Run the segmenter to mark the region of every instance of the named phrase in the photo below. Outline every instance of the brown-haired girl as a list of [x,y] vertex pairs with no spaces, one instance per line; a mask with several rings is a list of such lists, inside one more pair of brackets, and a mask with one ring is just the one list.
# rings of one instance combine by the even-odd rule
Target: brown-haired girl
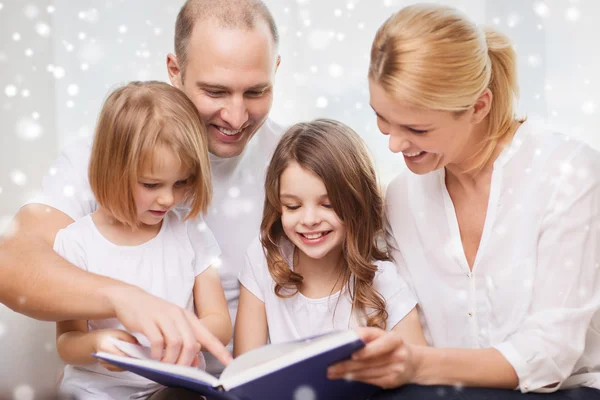
[[406,340],[424,343],[415,308],[416,300],[407,285],[399,279],[396,268],[378,242],[383,226],[383,203],[377,183],[376,176],[364,143],[352,129],[336,121],[322,119],[311,122],[295,124],[285,133],[274,153],[267,171],[265,186],[266,195],[260,237],[248,249],[245,266],[240,274],[241,292],[235,331],[234,354],[238,355],[270,342],[275,343],[308,337],[333,330],[367,326],[402,332]]
[[[211,179],[205,130],[194,105],[181,91],[162,82],[133,82],[112,92],[104,103],[96,129],[89,167],[90,186],[99,205],[97,210],[57,233],[54,248],[63,257],[84,270],[127,282],[190,311],[195,311],[202,322],[224,345],[231,339],[231,322],[217,271],[210,266],[217,261],[220,250],[210,230],[190,220],[205,212],[211,199]],[[149,344],[146,337],[128,332],[116,318],[100,320],[73,320],[57,322],[57,351],[67,365],[60,389],[80,398],[100,398],[105,399],[144,398],[161,387],[157,384],[128,372],[122,372],[106,363],[99,363],[91,354],[101,351],[122,355],[110,339],[114,338],[134,343]],[[180,350],[167,348],[167,353]]]
[[526,392],[547,392],[545,399],[600,398],[600,174],[600,154],[582,142],[553,132],[515,115],[515,102],[518,92],[515,51],[507,37],[493,30],[479,28],[458,11],[441,5],[419,4],[404,8],[389,18],[378,31],[372,46],[369,74],[370,100],[380,131],[389,137],[389,149],[402,155],[408,168],[388,185],[386,207],[394,259],[404,259],[398,267],[417,295],[425,334],[431,347],[406,345],[398,335],[377,329],[363,329],[363,339],[369,343],[352,360],[330,368],[331,379],[350,374],[356,379],[389,388],[403,386],[380,397],[404,399],[435,398],[441,392],[447,399],[527,399],[538,396]]

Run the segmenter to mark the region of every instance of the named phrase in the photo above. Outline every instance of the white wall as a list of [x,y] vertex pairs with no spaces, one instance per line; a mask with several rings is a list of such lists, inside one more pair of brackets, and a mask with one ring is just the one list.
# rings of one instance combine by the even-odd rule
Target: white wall
[[[78,0],[0,0],[0,162],[0,234],[25,198],[39,188],[42,175],[47,171],[61,146],[78,136],[91,134],[100,105],[111,87],[133,79],[166,79],[165,56],[171,51],[175,15],[183,1],[143,0]],[[348,123],[366,139],[375,155],[383,179],[387,180],[404,167],[402,161],[387,150],[387,141],[377,130],[368,102],[366,75],[370,43],[378,26],[395,10],[413,2],[396,0],[268,0],[280,29],[282,63],[277,77],[273,118],[285,124],[327,115]],[[545,118],[551,126],[576,136],[600,148],[599,122],[600,56],[594,40],[600,36],[600,3],[592,0],[549,0],[545,1],[509,0],[447,0],[442,2],[462,9],[478,22],[495,25],[513,38],[520,58],[519,71],[522,91],[520,109],[533,118]],[[19,396],[27,395],[29,389],[39,393],[54,382],[57,363],[54,347],[52,324],[31,321],[0,306],[0,393],[18,388]]]

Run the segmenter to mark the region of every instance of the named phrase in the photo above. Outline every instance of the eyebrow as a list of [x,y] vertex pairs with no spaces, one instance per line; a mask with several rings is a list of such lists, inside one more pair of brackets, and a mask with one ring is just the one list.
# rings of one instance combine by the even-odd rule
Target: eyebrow
[[[410,128],[420,130],[425,130],[430,128],[434,126],[431,124],[395,124],[401,127]],[[377,116],[387,122],[389,122],[382,116],[376,111],[372,105],[370,105],[370,106]]]
[[[280,194],[280,198],[284,198],[294,200],[299,200],[301,199],[297,196],[292,194],[284,193],[282,194]],[[320,200],[329,198],[327,194],[322,194],[319,198]]]
[[[212,83],[208,82],[198,81],[196,83],[196,87],[202,89],[210,89],[215,90],[230,91],[231,89],[226,86],[219,84]],[[245,91],[258,90],[265,90],[271,87],[273,85],[270,83],[260,83],[246,89]]]

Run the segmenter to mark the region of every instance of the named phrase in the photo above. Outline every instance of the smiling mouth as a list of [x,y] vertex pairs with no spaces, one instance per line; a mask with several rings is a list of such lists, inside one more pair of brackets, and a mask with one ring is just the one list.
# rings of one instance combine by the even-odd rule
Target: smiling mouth
[[216,125],[214,125],[220,133],[221,133],[227,136],[235,136],[239,134],[244,131],[245,128],[240,129],[236,130],[230,130],[220,126]]
[[333,231],[323,231],[325,232],[311,233],[300,233],[298,234],[307,239],[312,240],[318,239],[327,235]]

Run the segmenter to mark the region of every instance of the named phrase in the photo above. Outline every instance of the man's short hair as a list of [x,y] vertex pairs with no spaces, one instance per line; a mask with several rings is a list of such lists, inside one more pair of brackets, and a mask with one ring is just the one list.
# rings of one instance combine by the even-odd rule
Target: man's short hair
[[268,26],[273,38],[276,48],[279,43],[279,34],[273,17],[266,5],[260,0],[187,0],[181,9],[176,20],[174,46],[180,70],[183,78],[187,61],[187,52],[189,41],[196,23],[200,21],[213,20],[221,27],[232,28],[253,29],[259,22],[265,22]]

